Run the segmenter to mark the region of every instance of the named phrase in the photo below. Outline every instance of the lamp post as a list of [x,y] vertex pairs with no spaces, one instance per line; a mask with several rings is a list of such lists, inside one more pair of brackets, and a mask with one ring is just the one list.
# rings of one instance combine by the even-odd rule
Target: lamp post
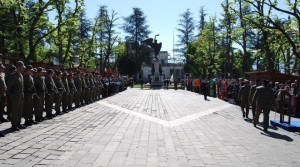
[[159,36],[159,34],[156,34],[154,38],[154,42],[156,40],[156,36]]

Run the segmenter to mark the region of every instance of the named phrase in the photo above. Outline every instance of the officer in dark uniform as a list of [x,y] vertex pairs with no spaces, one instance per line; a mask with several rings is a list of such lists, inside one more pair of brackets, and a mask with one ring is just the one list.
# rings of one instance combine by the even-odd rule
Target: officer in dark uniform
[[57,89],[53,79],[54,75],[54,71],[52,69],[48,69],[47,72],[47,76],[45,78],[45,82],[47,90],[47,92],[45,96],[45,105],[46,117],[49,119],[53,118],[52,110],[53,108],[54,96],[57,92],[58,94],[58,89]]
[[74,95],[75,107],[77,108],[81,106],[79,105],[83,105],[79,102],[81,102],[80,98],[81,100],[82,89],[82,85],[81,72],[79,71],[75,73],[74,83],[77,91]]
[[31,124],[36,124],[35,120],[34,122],[33,119],[33,96],[36,92],[33,79],[33,68],[31,65],[27,65],[26,68],[26,73],[24,76],[24,97],[23,112],[25,120],[25,125],[28,126],[33,125]]
[[65,89],[61,78],[62,76],[62,72],[59,70],[56,71],[56,76],[54,78],[54,82],[57,88],[58,92],[56,93],[55,94],[55,105],[56,115],[60,115],[62,114],[61,111],[62,100],[62,96],[65,91]]
[[42,67],[38,67],[37,70],[36,77],[34,78],[34,82],[36,90],[37,95],[39,99],[39,108],[36,114],[37,118],[36,117],[37,121],[41,121],[44,120],[43,113],[45,101],[45,93],[47,92],[45,82],[45,78],[44,76],[46,72]]
[[10,128],[15,131],[15,130],[24,129],[24,126],[21,125],[21,121],[23,108],[24,92],[24,84],[22,72],[23,73],[25,69],[24,63],[22,61],[18,61],[16,64],[17,71],[10,76],[7,86],[7,92],[12,103],[11,108],[11,113],[10,115],[12,127]]
[[76,93],[77,95],[77,89],[74,82],[73,74],[74,73],[70,72],[68,78],[68,83],[70,91],[69,95],[68,104],[68,109],[71,110],[72,110],[73,103],[74,101],[74,97]]
[[254,127],[256,127],[256,125],[259,119],[260,114],[263,112],[264,118],[264,122],[263,127],[265,132],[268,131],[269,123],[269,116],[270,110],[276,106],[275,98],[272,89],[268,86],[269,82],[266,80],[264,80],[262,86],[258,86],[254,94],[253,101],[252,103],[255,103],[257,108],[256,107],[256,112],[255,117],[253,123]]
[[67,113],[68,111],[67,109],[69,105],[69,95],[70,91],[68,83],[68,74],[69,76],[68,72],[64,71],[63,74],[62,80],[65,90],[65,91],[62,96],[62,109],[64,113]]
[[[6,98],[5,93],[7,89],[7,87],[5,81],[5,76],[3,72],[4,72],[5,67],[0,61],[0,103],[3,103],[3,101],[5,106],[5,102]],[[7,120],[3,117],[4,111],[4,107],[2,108],[1,106],[0,113],[0,122],[8,122],[8,120]]]

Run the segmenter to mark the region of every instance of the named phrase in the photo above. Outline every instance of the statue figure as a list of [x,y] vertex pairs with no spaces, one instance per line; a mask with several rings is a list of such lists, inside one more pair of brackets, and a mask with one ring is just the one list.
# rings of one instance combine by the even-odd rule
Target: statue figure
[[155,59],[159,58],[156,56],[158,56],[162,46],[162,43],[161,42],[159,43],[158,44],[156,38],[153,43],[153,38],[150,38],[143,41],[143,43],[146,43],[148,45],[153,49],[154,49],[155,55]]

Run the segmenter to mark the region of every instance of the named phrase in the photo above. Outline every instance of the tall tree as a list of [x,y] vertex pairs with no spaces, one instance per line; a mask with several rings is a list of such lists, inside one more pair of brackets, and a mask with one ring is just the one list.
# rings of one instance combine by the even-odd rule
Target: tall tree
[[233,27],[235,23],[236,18],[235,17],[233,14],[233,12],[230,7],[231,3],[229,0],[225,0],[221,5],[224,13],[222,13],[221,25],[220,23],[220,25],[224,32],[223,31],[225,41],[225,45],[226,51],[224,57],[225,55],[224,68],[224,77],[228,78],[230,74],[230,77],[233,77],[234,69],[234,58],[233,54],[234,54],[232,45],[233,43]]
[[206,22],[205,18],[207,15],[207,13],[205,11],[204,6],[201,6],[199,12],[199,19],[200,17],[198,25],[199,34],[201,34],[201,33],[204,28]]
[[[179,31],[179,34],[177,35],[179,39],[177,46],[180,48],[176,50],[177,52],[181,53],[181,57],[184,57],[186,60],[186,64],[189,65],[190,61],[189,62],[189,58],[187,55],[187,50],[189,45],[195,38],[194,32],[195,26],[194,20],[191,11],[190,13],[190,9],[187,9],[184,13],[180,14],[180,17],[178,26],[177,31]],[[186,70],[188,73],[188,67],[187,65]]]
[[[124,18],[124,23],[122,27],[125,32],[126,33],[130,36],[127,37],[127,41],[132,41],[134,45],[134,49],[135,53],[134,52],[135,57],[134,59],[136,63],[138,63],[139,51],[139,49],[141,42],[147,38],[148,38],[149,34],[150,34],[149,25],[147,25],[146,16],[145,16],[143,11],[139,8],[133,8],[133,14],[132,14],[129,16]],[[140,65],[140,64],[136,64],[136,69],[138,73]]]

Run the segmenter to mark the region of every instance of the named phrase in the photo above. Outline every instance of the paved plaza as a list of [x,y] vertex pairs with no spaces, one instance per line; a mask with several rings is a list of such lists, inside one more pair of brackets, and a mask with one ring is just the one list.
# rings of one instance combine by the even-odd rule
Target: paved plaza
[[[215,98],[209,98],[211,101],[205,101],[202,95],[182,90],[170,90],[128,89],[128,90],[86,106],[26,128],[20,131],[9,133],[6,129],[10,128],[10,123],[0,123],[0,131],[5,132],[7,136],[0,138],[0,166],[68,166],[72,167],[99,166],[134,166],[138,167],[147,166],[180,166],[184,167],[191,166],[260,166],[296,166],[300,166],[300,133],[289,132],[282,129],[270,126],[269,132],[264,133],[260,124],[256,129],[249,120],[244,120],[239,107]],[[272,111],[269,119],[274,119],[275,115]]]

